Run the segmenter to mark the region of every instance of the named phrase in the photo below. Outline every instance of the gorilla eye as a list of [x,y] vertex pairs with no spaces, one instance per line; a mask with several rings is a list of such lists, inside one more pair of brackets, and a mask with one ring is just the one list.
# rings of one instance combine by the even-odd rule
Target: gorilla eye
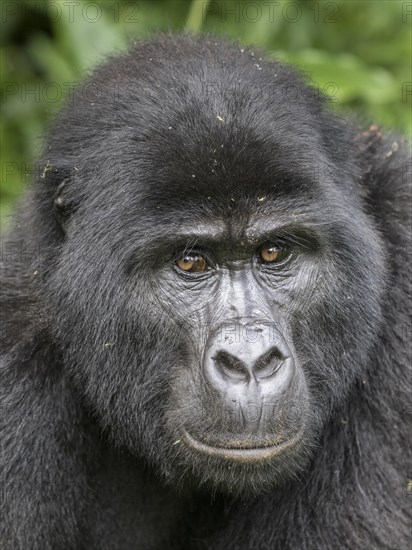
[[272,243],[268,242],[263,244],[259,250],[259,258],[263,263],[270,264],[281,263],[289,257],[290,253],[289,249]]
[[186,272],[197,273],[206,271],[210,268],[204,257],[200,255],[195,253],[191,253],[183,256],[176,260],[176,266],[181,270]]

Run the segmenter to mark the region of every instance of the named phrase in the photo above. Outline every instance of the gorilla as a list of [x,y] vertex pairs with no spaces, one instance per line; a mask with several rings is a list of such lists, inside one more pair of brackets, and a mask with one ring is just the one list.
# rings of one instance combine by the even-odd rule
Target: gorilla
[[209,35],[160,35],[132,44],[128,52],[109,59],[76,88],[49,131],[36,179],[18,208],[12,229],[2,242],[2,320],[0,385],[1,407],[1,543],[4,550],[308,550],[355,549],[406,550],[411,545],[410,360],[410,159],[406,145],[373,125],[366,130],[333,114],[326,100],[292,70],[254,50]]

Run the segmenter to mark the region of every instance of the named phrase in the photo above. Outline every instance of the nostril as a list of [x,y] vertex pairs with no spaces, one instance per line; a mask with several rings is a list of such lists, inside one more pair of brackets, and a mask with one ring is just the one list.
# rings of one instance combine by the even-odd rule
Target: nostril
[[278,348],[274,347],[269,350],[261,356],[257,360],[254,365],[253,370],[255,376],[260,379],[265,379],[270,377],[274,375],[280,368],[284,362],[285,358]]
[[240,359],[225,351],[220,351],[212,358],[216,366],[222,374],[231,379],[244,380],[248,377],[248,371],[245,365]]

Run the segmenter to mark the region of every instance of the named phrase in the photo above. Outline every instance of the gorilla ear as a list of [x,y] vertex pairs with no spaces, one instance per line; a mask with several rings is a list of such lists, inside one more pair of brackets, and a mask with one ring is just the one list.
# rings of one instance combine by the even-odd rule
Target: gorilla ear
[[[73,187],[75,183],[76,170],[75,166],[64,163],[53,164],[48,160],[45,168],[41,174],[42,186],[47,197],[47,208],[50,208],[50,195],[52,198],[52,210],[54,219],[64,235],[67,234],[68,224],[73,214],[77,209],[77,201],[73,200]],[[51,215],[49,211],[46,215]]]
[[66,235],[67,232],[67,225],[71,214],[71,210],[66,191],[67,180],[65,178],[58,186],[56,192],[54,196],[54,211],[58,222],[61,228]]

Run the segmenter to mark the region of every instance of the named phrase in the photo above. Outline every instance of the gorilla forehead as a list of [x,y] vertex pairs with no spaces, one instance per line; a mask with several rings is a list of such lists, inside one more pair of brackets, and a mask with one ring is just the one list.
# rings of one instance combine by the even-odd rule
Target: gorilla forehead
[[[327,181],[332,170],[321,132],[312,124],[304,124],[298,112],[290,112],[287,102],[270,103],[255,98],[254,104],[237,101],[238,92],[236,88],[229,96],[217,90],[213,101],[205,95],[192,101],[188,99],[179,108],[174,100],[159,102],[162,106],[162,116],[155,127],[147,127],[144,135],[131,131],[129,138],[129,156],[136,158],[136,175],[130,181],[141,182],[142,196],[149,201],[161,197],[172,204],[183,199],[190,202],[200,198],[204,200],[215,196],[220,204],[232,203],[251,196],[256,200],[269,195],[297,197],[303,192],[307,195],[318,194],[320,180]],[[145,158],[144,171],[140,169],[140,158]]]
[[[313,129],[300,144],[297,137],[292,138],[282,123],[277,125],[270,121],[270,113],[266,112],[267,123],[248,121],[249,115],[239,111],[236,116],[221,120],[203,104],[190,107],[191,116],[187,118],[177,118],[173,124],[165,123],[153,130],[141,140],[131,136],[128,156],[135,159],[126,168],[129,172],[124,179],[131,196],[139,197],[139,212],[159,210],[159,205],[167,205],[166,211],[186,209],[187,215],[198,203],[207,212],[211,206],[216,213],[225,216],[237,211],[246,212],[271,200],[289,205],[292,198],[296,207],[301,199],[317,201],[326,189],[319,182],[330,182],[335,175],[329,167],[329,159],[319,144],[320,136]],[[165,106],[165,117],[168,108],[173,112],[173,106]],[[140,161],[143,157],[144,165]]]
[[308,208],[311,212],[322,203],[322,197],[327,196],[331,179],[327,157],[320,152],[314,154],[309,140],[297,150],[289,150],[290,140],[282,135],[282,130],[265,139],[237,120],[226,123],[210,118],[209,124],[205,124],[205,113],[200,108],[193,118],[192,129],[172,129],[166,138],[160,131],[147,142],[136,144],[138,158],[145,158],[144,171],[137,167],[133,178],[125,178],[132,204],[135,198],[135,207],[140,216],[149,215],[173,225],[173,220],[197,223],[204,218],[219,218],[226,223],[244,225],[256,216],[260,218],[266,214],[279,220],[287,214],[302,215]]
[[[114,193],[122,194],[124,207],[136,228],[154,228],[155,232],[165,235],[183,227],[191,227],[192,231],[200,224],[209,224],[209,233],[214,226],[226,240],[237,240],[245,238],[246,232],[260,234],[291,223],[309,222],[332,221],[337,214],[333,207],[338,170],[331,171],[329,158],[319,145],[320,136],[313,130],[297,149],[283,126],[272,128],[269,122],[264,130],[243,121],[241,112],[227,121],[222,121],[209,114],[203,104],[191,108],[192,116],[184,122],[177,120],[174,126],[159,126],[143,139],[131,138],[127,143],[127,156],[131,161],[115,168],[122,177],[118,189],[111,186],[106,199],[112,204]],[[251,231],[255,220],[261,220],[261,231]],[[340,212],[345,207],[339,202]],[[109,156],[105,163],[112,162]]]
[[[301,85],[300,79],[293,71],[274,62],[262,60],[256,52],[204,36],[196,37],[165,37],[142,44],[125,56],[97,71],[88,83],[98,90],[101,100],[76,102],[76,109],[63,118],[66,127],[74,124],[89,128],[89,140],[82,153],[87,162],[100,151],[98,167],[101,173],[110,174],[110,164],[122,177],[122,182],[134,182],[134,187],[150,198],[161,196],[165,200],[186,200],[213,195],[231,201],[254,193],[261,198],[266,193],[295,194],[303,188],[307,192],[314,189],[325,173],[329,172],[331,146],[326,134],[330,119],[322,112],[322,101],[313,91]],[[77,162],[79,152],[74,139],[62,142],[66,155],[73,149]],[[107,109],[107,97],[116,89],[115,109]],[[109,150],[103,137],[112,137]]]
[[[194,114],[192,125],[185,128],[173,128],[167,137],[159,132],[149,140],[150,146],[144,146],[145,172],[139,174],[137,180],[141,182],[142,197],[148,202],[161,197],[171,203],[185,201],[218,199],[219,204],[230,204],[246,198],[252,198],[256,201],[261,201],[267,196],[296,198],[303,193],[307,196],[317,196],[319,192],[319,174],[328,172],[327,158],[320,153],[314,154],[308,139],[298,150],[290,148],[290,138],[279,128],[269,137],[262,137],[245,126],[238,120],[224,123],[210,117],[209,124],[205,122],[207,115],[200,110]],[[196,139],[190,134],[197,134]]]
[[[100,92],[102,101],[75,101],[75,109],[64,112],[55,142],[51,141],[51,150],[64,149],[64,156],[76,166],[78,196],[91,197],[87,205],[99,214],[103,209],[119,219],[112,225],[113,229],[129,217],[132,226],[147,228],[147,220],[164,223],[172,230],[183,222],[195,224],[201,221],[224,221],[244,227],[253,216],[265,213],[280,220],[282,214],[303,215],[309,208],[327,218],[327,207],[344,180],[351,179],[346,156],[342,156],[340,147],[345,137],[340,125],[322,111],[322,101],[313,91],[301,85],[300,78],[291,70],[271,61],[264,61],[253,51],[202,36],[198,37],[163,37],[158,44],[154,39],[98,70],[89,81]],[[88,131],[88,140],[79,154],[76,140],[68,138],[67,126]],[[112,90],[116,86],[115,109],[107,109],[107,96]],[[290,96],[290,89],[299,91],[299,97]],[[328,132],[334,131],[334,140],[328,139]]]

